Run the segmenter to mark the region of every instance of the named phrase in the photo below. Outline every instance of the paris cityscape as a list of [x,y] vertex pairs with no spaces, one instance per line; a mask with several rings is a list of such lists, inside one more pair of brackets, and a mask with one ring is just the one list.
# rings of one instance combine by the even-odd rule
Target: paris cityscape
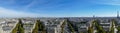
[[116,17],[94,17],[96,16],[90,17],[70,17],[56,18],[52,18],[48,17],[50,18],[44,18],[46,17],[42,18],[29,18],[31,17],[25,18],[0,18],[0,33],[120,33],[120,18],[118,13]]
[[0,0],[0,33],[120,33],[120,12],[119,14],[120,10],[120,0]]

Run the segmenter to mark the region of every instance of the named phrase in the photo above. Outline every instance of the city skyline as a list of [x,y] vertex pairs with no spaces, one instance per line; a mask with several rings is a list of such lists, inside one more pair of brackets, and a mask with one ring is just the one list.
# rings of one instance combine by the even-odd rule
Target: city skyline
[[100,17],[116,17],[117,15],[117,11],[120,11],[120,1],[119,3],[120,0],[0,0],[0,17],[92,17],[94,15]]

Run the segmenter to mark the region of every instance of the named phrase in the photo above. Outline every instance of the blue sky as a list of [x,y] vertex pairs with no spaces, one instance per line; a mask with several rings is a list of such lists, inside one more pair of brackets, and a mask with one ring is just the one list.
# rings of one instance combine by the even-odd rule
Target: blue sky
[[105,17],[103,16],[107,17],[116,16],[118,10],[119,12],[120,10],[120,0],[0,0],[0,17],[92,17],[93,15],[101,17]]

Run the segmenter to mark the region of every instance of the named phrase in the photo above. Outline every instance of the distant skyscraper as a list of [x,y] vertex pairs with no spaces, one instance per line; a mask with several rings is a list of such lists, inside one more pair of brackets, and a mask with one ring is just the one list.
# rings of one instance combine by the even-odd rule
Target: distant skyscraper
[[93,19],[95,16],[96,15],[93,15]]
[[95,15],[93,15],[93,19],[95,20]]
[[119,11],[117,11],[117,18],[119,18]]

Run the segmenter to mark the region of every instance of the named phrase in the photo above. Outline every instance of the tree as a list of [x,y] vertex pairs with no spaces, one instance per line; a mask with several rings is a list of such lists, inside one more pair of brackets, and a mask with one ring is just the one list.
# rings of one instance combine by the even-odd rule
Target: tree
[[19,30],[20,28],[20,33],[24,33],[24,29],[21,24],[20,25]]
[[120,26],[117,27],[118,33],[120,33]]
[[34,28],[32,33],[39,33],[40,30],[41,32],[42,33],[46,33],[45,27],[44,26],[40,20],[36,20],[36,23],[35,28]]
[[24,28],[23,27],[22,20],[20,18],[18,23],[19,23],[18,29],[19,33],[24,33]]
[[38,33],[38,22],[36,22],[35,27],[32,32],[33,33]]
[[112,20],[112,24],[110,32],[113,33],[114,33],[114,21],[116,20]]
[[94,20],[91,24],[93,25],[89,27],[88,28],[88,33],[93,33],[94,29],[93,30],[94,24]]
[[19,24],[18,22],[15,27],[12,31],[12,33],[17,33],[18,28]]
[[67,18],[67,22],[70,29],[72,33],[76,32],[75,31],[73,27],[72,23],[70,23],[70,22]]
[[12,33],[18,33],[16,32],[23,33],[24,33],[24,30],[23,25],[21,19],[19,19],[18,24],[17,22],[16,26],[12,31]]
[[38,24],[39,29],[41,32],[42,33],[46,33],[46,31],[45,27],[41,21],[39,20],[36,21],[40,24]]
[[106,33],[103,29],[99,24],[97,20],[94,21],[95,25],[96,29],[97,29],[97,33]]
[[64,27],[66,23],[66,19],[61,26],[62,30],[61,28],[61,33],[64,33]]

